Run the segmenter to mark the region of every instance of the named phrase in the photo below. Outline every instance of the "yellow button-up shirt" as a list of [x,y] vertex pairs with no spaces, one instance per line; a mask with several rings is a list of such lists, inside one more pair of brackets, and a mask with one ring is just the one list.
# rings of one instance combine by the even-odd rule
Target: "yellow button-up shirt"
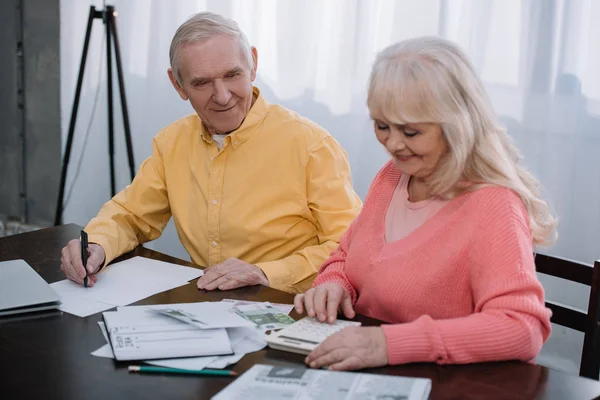
[[353,190],[347,154],[335,139],[318,125],[281,106],[268,104],[255,87],[256,100],[241,126],[225,138],[223,148],[219,149],[197,115],[188,116],[170,125],[157,134],[153,141],[153,154],[145,160],[132,183],[103,206],[99,213],[86,227],[90,242],[101,244],[106,254],[106,263],[140,244],[158,238],[172,215],[180,239],[195,264],[210,267],[234,256],[263,269],[272,287],[289,292],[303,292],[309,288],[320,266],[337,246],[340,238],[360,210],[361,201]]

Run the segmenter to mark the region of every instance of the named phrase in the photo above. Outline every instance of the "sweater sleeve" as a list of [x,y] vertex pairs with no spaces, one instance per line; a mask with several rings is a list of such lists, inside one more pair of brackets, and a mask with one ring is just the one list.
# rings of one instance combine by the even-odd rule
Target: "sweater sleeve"
[[544,291],[536,276],[533,252],[532,237],[525,209],[517,195],[507,189],[497,188],[488,191],[489,195],[481,199],[473,211],[473,217],[479,219],[477,231],[465,261],[468,266],[470,282],[474,305],[474,313],[463,317],[441,320],[434,320],[426,314],[409,323],[382,326],[388,344],[388,359],[390,364],[399,364],[413,362],[436,362],[440,364],[457,364],[490,361],[515,360],[529,361],[536,357],[551,331],[550,312],[544,305]]
[[[349,294],[354,305],[357,300],[358,294],[347,276],[345,271],[346,259],[347,254],[352,242],[352,237],[353,229],[356,224],[361,224],[361,215],[359,214],[350,225],[347,231],[340,238],[339,246],[330,255],[330,256],[319,269],[317,278],[313,281],[313,287],[326,283],[339,283]],[[394,168],[394,164],[390,161],[378,172],[371,185],[365,199],[363,210],[368,214],[373,205],[372,197],[379,194],[380,186],[386,175]]]
[[353,305],[357,299],[357,293],[347,276],[345,272],[345,262],[348,249],[351,240],[353,227],[356,220],[350,225],[348,230],[341,236],[339,246],[331,254],[328,260],[323,264],[319,270],[317,278],[313,281],[313,287],[316,287],[322,284],[329,283],[338,283],[347,291],[351,298]]

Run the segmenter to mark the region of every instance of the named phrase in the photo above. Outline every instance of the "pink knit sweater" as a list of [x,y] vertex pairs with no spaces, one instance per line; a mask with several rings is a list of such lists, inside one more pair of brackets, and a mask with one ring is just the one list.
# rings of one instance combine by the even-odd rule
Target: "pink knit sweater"
[[382,327],[387,340],[389,364],[417,362],[466,363],[515,359],[527,361],[535,358],[551,331],[550,311],[544,307],[544,291],[535,274],[532,240],[526,211],[518,196],[507,188],[489,187],[464,194],[451,201],[440,211],[404,239],[385,244],[384,219],[400,174],[390,161],[377,175],[369,191],[362,211],[341,239],[339,247],[322,266],[313,286],[334,282],[343,286],[350,293],[356,312],[391,323]]

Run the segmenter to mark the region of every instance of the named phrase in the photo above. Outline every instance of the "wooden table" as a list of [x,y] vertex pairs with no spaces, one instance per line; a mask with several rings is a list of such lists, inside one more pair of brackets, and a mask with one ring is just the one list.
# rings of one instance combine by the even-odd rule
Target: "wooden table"
[[[91,352],[104,345],[105,341],[98,327],[99,314],[83,318],[60,312],[51,312],[0,320],[0,399],[95,399],[102,400],[125,399],[204,399],[212,396],[233,380],[227,377],[198,377],[191,376],[130,374],[127,370],[128,364],[91,356]],[[414,364],[368,370],[373,373],[430,378],[433,383],[431,399],[590,399],[600,395],[600,383],[535,365],[518,362],[500,362],[453,366],[440,366],[433,364]],[[71,239],[78,237],[80,227],[71,224],[13,236],[0,239],[0,261],[20,258],[25,260],[50,283],[63,279],[60,269],[60,249]],[[234,298],[292,304],[292,295],[265,287],[257,286],[225,292],[200,292],[193,283],[153,296],[138,303],[145,304],[208,301],[218,301],[224,298]],[[302,365],[303,356],[267,349],[247,355],[231,368],[241,374],[256,363],[279,365]],[[186,265],[190,263],[147,249],[140,247],[124,257],[141,256]],[[373,325],[378,321],[359,317],[364,324]],[[293,318],[300,317],[292,311]]]

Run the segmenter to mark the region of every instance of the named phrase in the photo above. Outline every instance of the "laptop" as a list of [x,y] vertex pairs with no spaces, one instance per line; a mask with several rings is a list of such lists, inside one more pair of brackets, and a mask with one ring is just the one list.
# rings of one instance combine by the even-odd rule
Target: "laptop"
[[57,309],[60,305],[60,297],[38,273],[23,260],[0,261],[0,316],[4,316],[39,311]]

